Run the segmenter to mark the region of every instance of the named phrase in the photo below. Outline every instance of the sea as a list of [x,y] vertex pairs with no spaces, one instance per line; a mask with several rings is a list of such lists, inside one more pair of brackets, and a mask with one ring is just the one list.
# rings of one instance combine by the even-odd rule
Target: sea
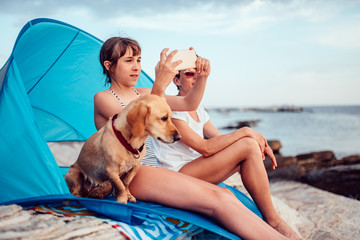
[[352,155],[360,154],[360,105],[358,106],[311,106],[301,107],[301,111],[273,111],[268,108],[261,109],[239,108],[223,108],[215,110],[212,108],[207,108],[212,123],[224,134],[234,130],[225,128],[239,121],[248,121],[257,123],[250,127],[260,133],[269,140],[280,140],[282,147],[279,152],[284,156],[295,156],[299,154],[321,151],[333,151],[338,159]]

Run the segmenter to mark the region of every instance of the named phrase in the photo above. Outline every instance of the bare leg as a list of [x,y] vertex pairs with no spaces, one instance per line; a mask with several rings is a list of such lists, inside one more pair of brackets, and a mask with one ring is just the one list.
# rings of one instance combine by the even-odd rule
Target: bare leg
[[261,153],[258,144],[254,139],[248,138],[244,138],[239,140],[223,150],[207,158],[201,157],[185,165],[180,171],[191,176],[199,178],[212,183],[217,184],[223,181],[236,172],[239,171],[243,181],[244,185],[250,194],[263,216],[265,221],[271,226],[286,236],[293,239],[300,239],[296,233],[281,218],[275,211],[271,198],[268,179],[264,166]]
[[288,239],[276,231],[243,205],[230,191],[224,190],[217,186],[195,178],[190,176],[164,169],[147,166],[141,166],[138,173],[134,178],[130,185],[130,189],[133,195],[138,199],[145,201],[151,201],[169,206],[198,212],[209,216],[220,222],[227,229],[237,235],[246,239]]
[[278,231],[291,239],[301,239],[290,227],[277,213],[274,208],[272,201],[271,196],[267,174],[263,164],[262,159],[261,152],[257,150],[259,148],[257,143],[251,140],[246,144],[247,146],[245,149],[247,157],[241,164],[240,172],[244,185],[255,202],[259,209],[263,215],[264,220],[271,226]]

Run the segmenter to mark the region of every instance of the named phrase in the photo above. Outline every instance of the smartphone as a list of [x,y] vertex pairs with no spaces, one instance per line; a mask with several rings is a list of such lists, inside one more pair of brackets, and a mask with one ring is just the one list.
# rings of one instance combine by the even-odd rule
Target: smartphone
[[190,68],[194,68],[196,67],[195,63],[197,58],[195,51],[196,50],[178,50],[178,51],[174,56],[172,60],[172,62],[174,62],[178,60],[182,60],[182,63],[178,65],[175,69],[178,70],[182,70]]

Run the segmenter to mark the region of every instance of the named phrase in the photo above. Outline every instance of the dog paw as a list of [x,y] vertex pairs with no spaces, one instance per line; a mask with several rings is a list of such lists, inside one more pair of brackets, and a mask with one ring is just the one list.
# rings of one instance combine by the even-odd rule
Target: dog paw
[[117,196],[116,202],[117,201],[118,202],[125,203],[126,204],[128,200],[127,196],[125,195],[126,196],[122,195],[121,195]]
[[128,201],[134,203],[136,203],[136,199],[132,194],[128,194]]
[[71,194],[77,197],[81,197],[81,194],[77,191],[71,191]]

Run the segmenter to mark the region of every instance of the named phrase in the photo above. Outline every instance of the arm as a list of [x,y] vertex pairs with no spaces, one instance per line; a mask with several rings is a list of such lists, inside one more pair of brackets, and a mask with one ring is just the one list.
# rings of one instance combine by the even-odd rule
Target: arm
[[[196,67],[198,76],[194,86],[191,90],[188,95],[184,96],[171,96],[165,95],[166,99],[170,107],[174,111],[191,111],[196,110],[200,103],[203,97],[205,89],[207,79],[210,73],[210,61],[204,58],[198,57],[196,61]],[[155,69],[155,75],[156,75],[153,87],[151,93],[161,96],[165,96],[164,95],[165,90],[172,81],[178,72],[175,68],[181,63],[181,60],[171,63],[173,57],[177,51],[171,52],[165,59],[165,55],[168,49],[164,49],[161,53],[160,60]]]
[[95,94],[94,99],[94,118],[96,129],[98,130],[106,124],[110,118],[114,116],[114,115],[122,110],[122,108],[119,109],[116,104],[111,104],[114,100],[113,96],[111,96],[107,91],[103,91]]
[[173,57],[177,52],[176,50],[171,52],[165,59],[166,52],[168,51],[168,48],[164,48],[160,54],[160,60],[158,63],[155,68],[155,79],[151,92],[151,94],[155,94],[160,96],[164,96],[165,91],[168,86],[172,81],[174,77],[178,72],[179,71],[174,69],[178,66],[181,62],[181,60],[177,61],[173,63],[171,62]]
[[195,111],[199,106],[204,94],[207,80],[210,73],[210,60],[200,57],[198,57],[196,61],[197,79],[193,87],[190,91],[186,96],[165,96],[170,107],[174,111]]
[[210,120],[208,120],[204,125],[203,129],[204,137],[208,139],[216,137],[222,135],[222,133],[214,126]]
[[181,141],[188,146],[192,148],[201,154],[205,157],[210,156],[222,150],[241,138],[246,137],[247,135],[246,131],[240,129],[230,133],[222,135],[212,124],[209,120],[204,126],[204,132],[206,137],[212,137],[208,139],[203,138],[191,129],[185,121],[178,119],[172,119],[173,123],[177,128],[182,137],[181,136]]
[[[261,151],[263,155],[263,161],[265,158],[265,154],[266,154],[272,159],[273,165],[273,169],[276,165],[277,167],[276,159],[271,148],[270,148],[266,139],[261,134],[256,131],[252,129],[247,127],[243,127],[235,131],[241,131],[243,132],[237,135],[239,136],[250,137],[255,139],[258,143]],[[204,135],[205,137],[210,139],[222,135],[220,131],[209,121],[204,125]],[[241,139],[242,137],[238,138]]]
[[174,96],[166,95],[165,97],[172,111],[193,111],[197,109],[197,108],[200,104],[204,94],[207,78],[203,77],[204,78],[198,79],[195,83],[195,84],[189,93],[185,96]]
[[210,156],[222,150],[241,138],[248,137],[254,138],[259,144],[260,149],[263,154],[263,161],[266,153],[271,159],[273,164],[273,170],[277,165],[276,159],[271,149],[268,145],[266,139],[259,133],[247,127],[244,127],[230,133],[226,134],[221,134],[219,130],[209,121],[206,122],[204,126],[204,136],[210,139],[204,139],[191,129],[185,121],[177,119],[172,119],[173,123],[177,128],[182,137],[180,141],[192,148],[201,154],[205,157]]

